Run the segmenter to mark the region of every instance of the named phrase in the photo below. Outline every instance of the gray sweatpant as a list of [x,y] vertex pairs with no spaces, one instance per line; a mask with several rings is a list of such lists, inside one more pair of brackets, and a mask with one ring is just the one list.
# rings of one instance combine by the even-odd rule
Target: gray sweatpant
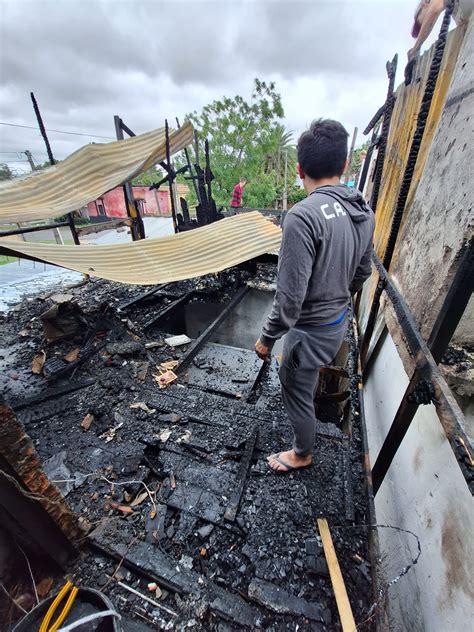
[[281,385],[283,402],[294,432],[294,441],[293,448],[298,455],[305,456],[311,453],[314,445],[316,421],[314,402],[314,396],[319,377],[319,369],[323,366],[328,365],[334,359],[342,344],[347,327],[347,316],[342,322],[336,325],[326,325],[314,327],[299,326],[289,330],[285,337],[281,364],[279,374]]

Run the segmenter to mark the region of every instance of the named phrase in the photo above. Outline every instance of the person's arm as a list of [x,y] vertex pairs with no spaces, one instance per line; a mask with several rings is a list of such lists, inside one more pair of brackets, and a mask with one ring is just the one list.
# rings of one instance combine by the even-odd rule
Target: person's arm
[[440,14],[444,11],[444,0],[432,0],[423,11],[423,20],[420,31],[416,40],[415,44],[408,52],[408,60],[411,61],[417,54],[432,31]]
[[371,265],[373,250],[372,237],[368,246],[357,268],[349,288],[351,294],[358,292],[362,287],[365,281],[370,277],[371,273]]
[[316,255],[316,246],[311,227],[301,216],[294,212],[289,212],[284,223],[282,243],[279,255],[279,265],[276,291],[271,312],[264,326],[256,350],[260,344],[261,356],[267,356],[276,341],[292,327],[298,320],[311,276]]

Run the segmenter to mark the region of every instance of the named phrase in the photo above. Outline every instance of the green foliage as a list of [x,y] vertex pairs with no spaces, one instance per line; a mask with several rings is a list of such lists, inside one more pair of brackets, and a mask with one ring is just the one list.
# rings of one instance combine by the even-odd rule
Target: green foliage
[[[35,171],[42,170],[51,166],[51,164],[48,160],[43,163],[37,164],[35,167]],[[60,162],[61,161],[56,161],[56,163]]]
[[[273,82],[268,83],[255,79],[250,102],[238,95],[233,98],[225,97],[205,106],[200,113],[194,112],[186,116],[186,120],[190,120],[199,133],[201,165],[203,164],[204,148],[204,139],[208,139],[210,143],[211,159],[211,168],[215,177],[213,184],[213,192],[217,205],[229,205],[232,192],[240,177],[245,177],[247,181],[243,201],[245,206],[260,208],[273,207],[284,185],[285,152],[288,152],[288,181],[292,182],[295,174],[296,156],[295,150],[291,143],[292,136],[280,122],[284,115],[281,99]],[[192,192],[190,198],[191,204],[195,202]]]
[[[86,217],[85,217],[74,215],[74,223],[76,226],[89,225],[91,224],[91,220]],[[68,219],[68,214],[63,214],[65,215],[55,217],[52,221],[55,223],[66,222]]]
[[288,205],[293,205],[302,200],[306,198],[306,193],[304,188],[300,187],[293,183],[288,189]]
[[9,167],[7,163],[3,163],[1,164],[0,165],[0,181],[8,180],[12,178],[13,178],[13,174]]
[[138,176],[132,181],[132,185],[137,186],[149,186],[160,181],[164,177],[164,173],[160,169],[155,166],[143,173]]

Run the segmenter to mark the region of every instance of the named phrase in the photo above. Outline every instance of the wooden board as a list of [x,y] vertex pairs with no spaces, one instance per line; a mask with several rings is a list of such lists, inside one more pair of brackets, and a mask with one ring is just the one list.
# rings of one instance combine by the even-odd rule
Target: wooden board
[[356,632],[356,625],[353,616],[351,607],[338,561],[334,547],[328,524],[326,519],[318,519],[317,524],[322,541],[331,579],[343,632]]

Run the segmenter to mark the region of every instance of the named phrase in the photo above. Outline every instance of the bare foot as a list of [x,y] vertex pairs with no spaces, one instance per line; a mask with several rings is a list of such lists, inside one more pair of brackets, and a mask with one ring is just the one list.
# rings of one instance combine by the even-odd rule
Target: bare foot
[[307,468],[312,462],[312,455],[310,454],[306,456],[298,456],[293,449],[287,451],[271,455],[267,458],[268,466],[275,471],[282,473],[287,473],[297,469]]

